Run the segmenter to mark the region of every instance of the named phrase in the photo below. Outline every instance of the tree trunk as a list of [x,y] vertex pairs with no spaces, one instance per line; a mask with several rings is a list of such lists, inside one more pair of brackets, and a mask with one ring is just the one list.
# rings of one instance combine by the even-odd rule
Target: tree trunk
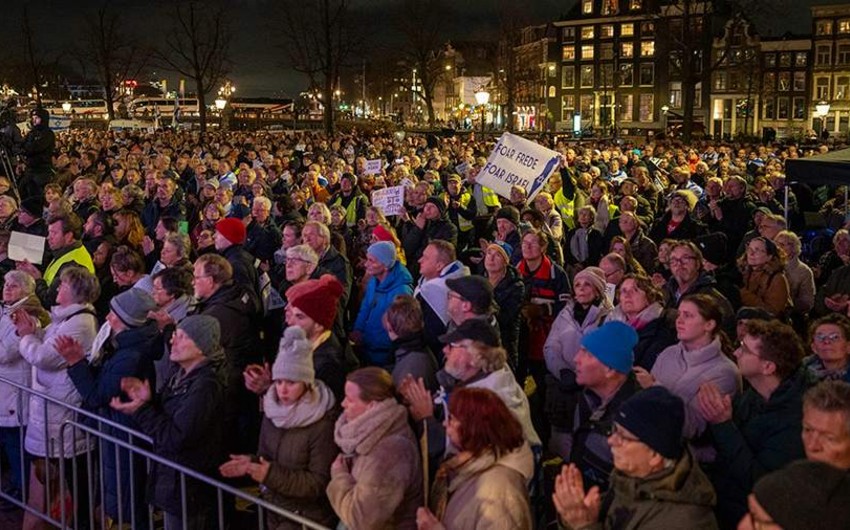
[[323,123],[325,132],[330,138],[334,133],[334,120],[333,97],[333,75],[326,75],[324,81],[323,92]]

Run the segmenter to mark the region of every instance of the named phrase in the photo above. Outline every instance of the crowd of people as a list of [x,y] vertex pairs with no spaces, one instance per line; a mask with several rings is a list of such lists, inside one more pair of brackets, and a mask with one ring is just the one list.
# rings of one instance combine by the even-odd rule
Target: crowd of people
[[[45,115],[35,113],[41,148],[31,147],[15,178],[0,176],[0,266],[3,275],[0,366],[0,443],[4,497],[29,503],[33,513],[48,513],[59,469],[75,469],[67,510],[80,529],[104,512],[108,520],[146,527],[150,505],[163,512],[167,529],[217,527],[216,490],[162,463],[147,463],[122,445],[61,434],[76,406],[105,421],[97,426],[109,439],[130,440],[137,431],[153,441],[135,443],[176,464],[239,487],[258,486],[264,500],[327,527],[358,529],[532,529],[555,523],[569,529],[731,528],[850,529],[850,248],[843,189],[788,187],[784,161],[810,154],[794,146],[658,142],[569,142],[545,135],[536,140],[562,154],[559,168],[532,199],[521,186],[502,198],[477,180],[494,139],[392,133],[228,132],[49,132]],[[13,231],[46,238],[42,259],[9,259],[9,241]],[[369,201],[372,190],[404,185],[404,211],[390,216]],[[816,248],[805,228],[806,212],[820,212],[830,248]],[[279,514],[266,514],[270,528],[300,528]],[[380,174],[366,174],[367,159],[382,161]],[[85,472],[93,455],[101,460],[95,478]],[[39,393],[24,400],[11,382]]]

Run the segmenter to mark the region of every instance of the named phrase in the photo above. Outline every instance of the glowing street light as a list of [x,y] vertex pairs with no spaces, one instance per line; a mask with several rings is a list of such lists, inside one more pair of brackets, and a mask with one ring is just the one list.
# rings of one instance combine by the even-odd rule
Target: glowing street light
[[489,102],[490,94],[487,90],[482,87],[481,89],[474,94],[477,103],[481,109],[481,132],[483,137],[484,133],[485,123],[485,113],[486,107]]

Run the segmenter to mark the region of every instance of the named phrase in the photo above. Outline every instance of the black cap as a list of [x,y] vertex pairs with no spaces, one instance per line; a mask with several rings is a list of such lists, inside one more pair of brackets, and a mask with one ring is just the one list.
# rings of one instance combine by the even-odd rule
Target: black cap
[[430,203],[437,207],[441,215],[445,212],[446,204],[443,199],[437,196],[430,196],[425,202]]
[[501,342],[500,337],[493,327],[489,324],[489,319],[476,318],[472,318],[465,321],[450,332],[440,336],[439,339],[442,343],[446,344],[463,340],[470,340],[484,344],[493,347],[501,347]]
[[696,238],[696,244],[700,250],[705,260],[715,265],[721,265],[727,262],[727,244],[728,238],[723,232],[714,232]]
[[20,209],[25,211],[32,216],[38,218],[43,216],[43,199],[39,194],[37,196],[29,196],[21,200]]
[[475,275],[466,276],[448,279],[445,283],[449,289],[471,303],[473,307],[473,311],[478,314],[484,314],[489,313],[493,305],[493,288],[489,281],[482,276]]

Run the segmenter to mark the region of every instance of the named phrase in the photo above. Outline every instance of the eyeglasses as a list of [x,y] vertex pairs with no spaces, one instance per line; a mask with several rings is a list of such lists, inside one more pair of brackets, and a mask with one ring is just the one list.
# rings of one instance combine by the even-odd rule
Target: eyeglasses
[[640,442],[640,439],[631,435],[627,434],[621,427],[616,424],[612,424],[607,431],[607,436],[616,440],[621,443],[633,443]]
[[736,343],[736,351],[740,351],[742,355],[750,355],[758,358],[763,360],[763,357],[752,350],[741,340]]
[[695,261],[698,259],[694,256],[684,256],[679,258],[671,257],[669,258],[668,263],[671,265],[684,265],[686,262]]
[[842,338],[842,334],[838,332],[828,333],[830,334],[822,333],[816,333],[813,338],[815,342],[832,344],[836,342]]

